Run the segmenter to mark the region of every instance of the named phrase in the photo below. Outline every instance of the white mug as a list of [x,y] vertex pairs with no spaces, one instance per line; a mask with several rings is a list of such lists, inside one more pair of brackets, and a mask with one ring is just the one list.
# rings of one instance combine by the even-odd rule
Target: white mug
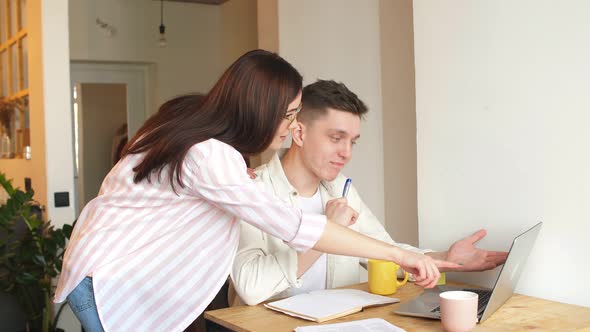
[[474,328],[478,320],[477,316],[478,304],[478,294],[466,291],[448,291],[439,294],[440,300],[441,320],[444,330],[450,332],[467,332]]

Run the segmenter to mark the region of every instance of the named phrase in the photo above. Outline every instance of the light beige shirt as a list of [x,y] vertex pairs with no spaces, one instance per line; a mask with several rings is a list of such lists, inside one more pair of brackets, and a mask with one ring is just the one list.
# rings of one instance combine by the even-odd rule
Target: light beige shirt
[[[236,257],[230,274],[232,282],[230,288],[229,301],[230,305],[245,303],[249,305],[254,305],[274,297],[286,297],[286,290],[292,287],[300,287],[302,282],[297,276],[297,252],[286,245],[283,241],[264,232],[242,221],[240,239]],[[256,169],[257,176],[256,181],[269,192],[274,194],[282,200],[294,206],[299,206],[299,195],[297,191],[289,182],[284,172],[279,158],[285,153],[284,149],[280,154],[275,154],[269,162]],[[357,220],[350,228],[370,237],[383,241],[414,252],[425,253],[432,250],[424,250],[405,244],[395,243],[378,220],[364,203],[355,188],[351,185],[347,197],[349,205],[360,214]],[[366,264],[366,260],[355,257],[334,255],[327,255],[327,262],[326,287],[331,288],[360,283],[360,263]],[[319,188],[324,206],[330,200],[341,197],[346,177],[340,173],[334,181],[322,181]]]

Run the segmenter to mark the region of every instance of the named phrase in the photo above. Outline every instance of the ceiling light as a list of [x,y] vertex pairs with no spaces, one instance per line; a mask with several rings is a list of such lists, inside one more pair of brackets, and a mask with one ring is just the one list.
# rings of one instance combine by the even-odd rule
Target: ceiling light
[[165,33],[166,28],[163,21],[163,0],[161,0],[161,23],[159,27],[159,34],[158,45],[163,48],[167,46],[167,41]]

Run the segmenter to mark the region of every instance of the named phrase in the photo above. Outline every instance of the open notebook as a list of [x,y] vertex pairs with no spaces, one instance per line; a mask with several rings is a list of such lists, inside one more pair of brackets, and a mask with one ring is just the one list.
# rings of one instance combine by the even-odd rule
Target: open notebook
[[361,290],[347,289],[330,289],[326,290],[321,290],[303,294],[296,295],[285,299],[265,304],[267,308],[285,313],[289,315],[313,321],[320,322],[326,321],[358,312],[367,307],[395,303],[399,302],[399,299],[376,295]]

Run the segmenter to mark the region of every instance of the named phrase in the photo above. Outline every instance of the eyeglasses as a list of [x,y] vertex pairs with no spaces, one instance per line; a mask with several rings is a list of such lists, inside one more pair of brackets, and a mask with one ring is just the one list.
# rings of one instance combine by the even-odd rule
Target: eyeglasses
[[[288,110],[286,115],[284,117],[288,122],[289,120],[289,126],[296,118],[297,114],[301,111],[302,107],[302,104],[301,104],[294,110]],[[290,112],[292,113],[289,113]]]

